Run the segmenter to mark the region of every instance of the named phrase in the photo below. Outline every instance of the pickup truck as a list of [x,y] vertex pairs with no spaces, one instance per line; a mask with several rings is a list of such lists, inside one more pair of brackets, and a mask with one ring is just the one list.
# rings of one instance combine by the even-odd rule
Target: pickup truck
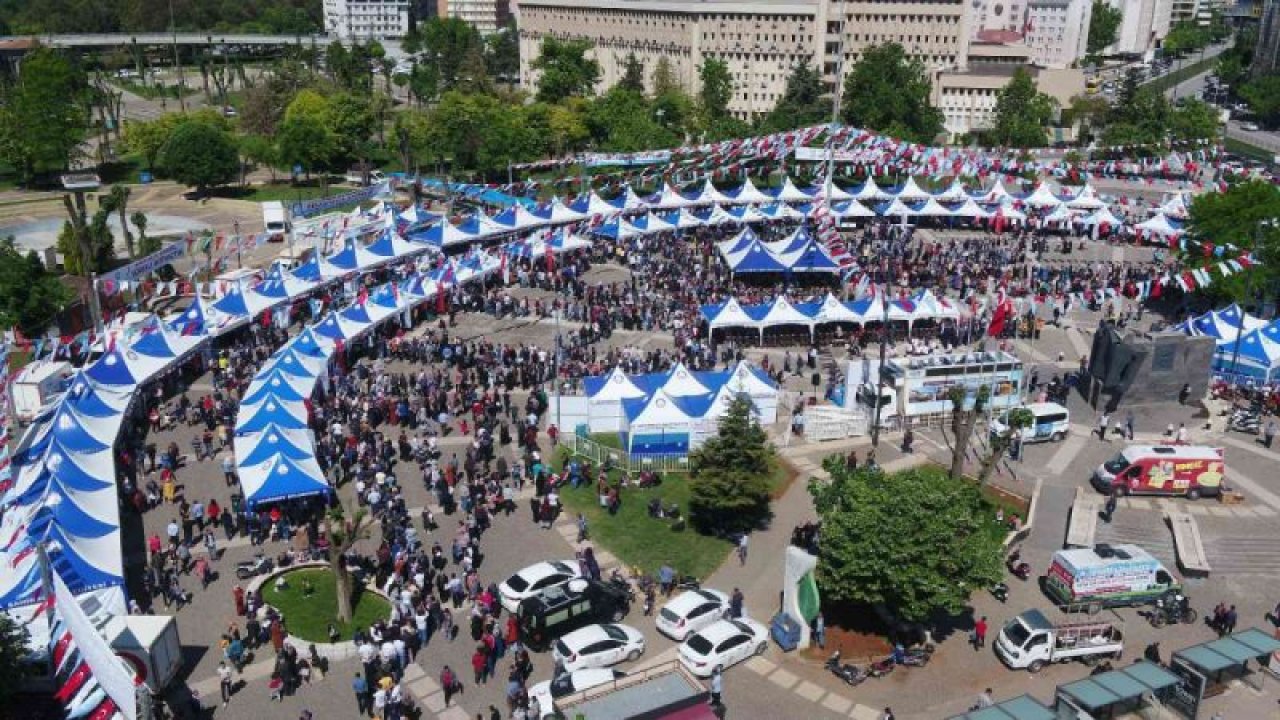
[[[366,185],[363,171],[356,169],[352,169],[347,171],[344,177],[345,182],[361,186]],[[370,170],[368,173],[368,185],[375,185],[384,181],[386,178],[385,174],[379,170]]]
[[1106,658],[1119,658],[1123,648],[1123,635],[1120,618],[1112,611],[1115,621],[1060,624],[1055,625],[1038,610],[1030,609],[1015,617],[1003,627],[995,644],[996,655],[1011,669],[1025,669],[1032,673],[1038,672],[1050,663],[1078,660],[1090,663]]

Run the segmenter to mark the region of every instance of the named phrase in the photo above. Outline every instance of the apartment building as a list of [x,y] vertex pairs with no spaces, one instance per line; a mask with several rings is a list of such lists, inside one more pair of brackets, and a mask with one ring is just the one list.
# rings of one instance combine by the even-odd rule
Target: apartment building
[[1168,33],[1171,25],[1173,5],[1173,0],[1106,0],[1111,6],[1120,10],[1122,14],[1121,24],[1117,31],[1117,38],[1115,43],[1107,49],[1109,53],[1144,57],[1150,60],[1159,44]]
[[347,41],[404,37],[409,28],[409,0],[323,0],[322,6],[324,27],[327,33]]
[[[996,104],[1000,91],[1010,82],[1016,69],[1029,67],[1034,53],[1028,47],[1003,44],[976,43],[971,46],[968,67],[965,71],[940,73],[935,88],[933,102],[943,113],[945,130],[953,141],[972,132],[990,129],[994,126]],[[1051,69],[1032,66],[1028,68],[1036,82],[1038,89],[1054,98],[1062,108],[1069,106],[1073,97],[1084,94],[1085,84],[1083,72],[1075,69]]]
[[1262,75],[1271,73],[1280,69],[1280,0],[1265,0],[1259,27],[1256,46],[1251,71],[1254,75]]
[[474,27],[482,34],[486,35],[494,32],[505,25],[510,17],[510,3],[506,0],[439,0],[442,17],[451,17],[461,19]]
[[891,41],[900,43],[912,55],[921,59],[933,73],[965,66],[969,37],[963,0],[924,0],[919,2],[880,0],[783,0],[702,0],[693,4],[661,0],[516,0],[515,9],[520,33],[521,81],[527,87],[536,86],[537,78],[532,66],[544,37],[583,39],[593,43],[592,55],[602,68],[599,89],[607,89],[621,78],[625,58],[632,54],[645,66],[647,83],[660,58],[665,58],[679,81],[692,93],[698,89],[698,69],[707,57],[725,61],[734,79],[735,92],[729,109],[741,119],[769,111],[784,92],[786,80],[795,66],[806,63],[821,69],[828,84],[834,83],[843,48],[845,68],[869,46]]

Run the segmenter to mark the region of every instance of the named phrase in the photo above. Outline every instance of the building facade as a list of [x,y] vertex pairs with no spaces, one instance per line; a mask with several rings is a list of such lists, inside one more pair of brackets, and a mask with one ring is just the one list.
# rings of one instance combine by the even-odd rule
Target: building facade
[[1068,68],[1086,56],[1088,51],[1088,32],[1092,14],[1092,0],[1032,0],[1028,4],[1028,13],[1024,42],[1031,51],[1033,64],[1044,68],[1057,69]]
[[461,19],[474,27],[482,34],[491,34],[506,24],[510,17],[510,3],[506,0],[440,0],[441,16]]
[[522,85],[536,87],[537,77],[532,67],[544,38],[585,39],[593,44],[592,56],[601,65],[600,91],[619,82],[627,55],[633,55],[644,65],[647,84],[659,60],[665,58],[675,76],[690,93],[698,89],[698,69],[708,57],[725,61],[733,77],[736,91],[728,109],[743,119],[770,111],[784,92],[786,80],[796,66],[806,64],[820,68],[828,84],[834,83],[842,58],[846,68],[872,45],[893,41],[924,62],[932,73],[965,66],[969,36],[963,0],[925,0],[921,2],[806,0],[771,2],[767,0],[703,0],[694,4],[662,0],[516,0],[515,9],[519,27]]
[[409,30],[410,0],[323,0],[323,20],[326,33],[347,41],[403,37]]
[[1069,106],[1073,97],[1085,93],[1084,73],[1076,69],[1054,69],[1031,66],[1034,51],[1025,46],[976,43],[971,46],[967,70],[940,73],[935,86],[933,101],[943,114],[944,128],[953,141],[967,134],[990,129],[994,126],[996,103],[1000,92],[1010,81],[1018,68],[1027,68],[1036,82],[1038,89],[1054,98],[1061,108]]
[[1259,27],[1251,72],[1256,76],[1270,73],[1280,69],[1280,0],[1265,0],[1262,11]]
[[1140,56],[1147,60],[1154,56],[1154,51],[1170,30],[1172,15],[1172,0],[1106,0],[1109,5],[1120,10],[1122,17],[1115,44],[1107,49],[1110,54]]

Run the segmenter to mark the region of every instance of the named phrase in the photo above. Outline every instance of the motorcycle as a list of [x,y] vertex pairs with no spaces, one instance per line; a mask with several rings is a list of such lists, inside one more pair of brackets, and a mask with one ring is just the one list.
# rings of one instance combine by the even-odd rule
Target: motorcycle
[[836,651],[825,663],[825,668],[831,672],[850,686],[855,686],[863,682],[868,677],[867,673],[856,666],[851,664],[840,664],[840,652]]
[[991,594],[1002,604],[1007,602],[1009,593],[1009,586],[1005,583],[1001,582],[992,586],[990,589]]
[[685,576],[680,576],[675,583],[675,588],[678,590],[697,590],[701,589],[700,581],[696,577],[687,575]]
[[1227,430],[1249,434],[1258,435],[1261,431],[1261,417],[1260,413],[1254,410],[1237,410],[1232,413],[1227,423]]
[[931,658],[933,651],[933,646],[925,645],[895,652],[895,661],[901,665],[915,667],[922,667],[928,663]]
[[236,575],[239,580],[247,580],[256,576],[266,574],[270,572],[274,569],[274,563],[272,559],[259,552],[250,560],[237,563],[236,570]]
[[619,570],[615,568],[610,575],[609,580],[609,584],[627,594],[632,603],[635,599],[635,590],[628,580]]
[[1194,624],[1198,618],[1198,612],[1190,607],[1188,599],[1180,593],[1158,597],[1149,615],[1150,621],[1153,627],[1160,628],[1166,625],[1187,624]]
[[894,658],[891,656],[882,660],[871,663],[866,670],[866,676],[876,678],[885,676],[893,672],[897,664]]
[[1015,549],[1006,560],[1006,566],[1009,572],[1019,579],[1024,581],[1028,580],[1031,574],[1031,566],[1026,562],[1020,561],[1021,553],[1020,549]]

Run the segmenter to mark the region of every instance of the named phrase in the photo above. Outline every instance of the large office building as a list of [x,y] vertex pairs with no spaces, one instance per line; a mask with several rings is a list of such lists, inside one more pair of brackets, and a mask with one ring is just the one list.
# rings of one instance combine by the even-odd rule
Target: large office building
[[520,35],[521,82],[531,88],[538,80],[532,66],[544,37],[584,39],[593,44],[592,54],[601,67],[600,90],[619,82],[627,55],[633,55],[645,66],[648,83],[659,60],[665,58],[677,78],[691,93],[698,89],[698,69],[708,57],[725,61],[736,84],[729,110],[742,119],[770,111],[785,89],[785,83],[793,68],[804,63],[820,69],[829,85],[835,82],[842,49],[846,68],[869,46],[892,41],[901,44],[910,54],[924,62],[934,79],[944,70],[962,70],[966,62],[970,37],[963,0],[923,0],[916,2],[877,0],[783,0],[706,0],[684,3],[667,0],[514,0]]
[[1120,10],[1122,14],[1120,26],[1117,31],[1116,42],[1106,50],[1110,53],[1143,57],[1148,59],[1153,56],[1160,43],[1168,33],[1171,25],[1173,0],[1106,0],[1109,5]]
[[410,0],[323,0],[322,10],[325,31],[343,40],[364,40],[403,37],[409,30]]
[[1092,0],[1027,0],[1009,3],[1005,0],[973,0],[970,6],[970,29],[972,40],[983,43],[1023,45],[1030,50],[1030,62],[1039,67],[1057,69],[1068,68],[1087,54],[1088,30],[1092,12]]
[[440,16],[445,17],[459,18],[476,28],[482,34],[491,34],[506,24],[510,17],[510,3],[506,0],[439,0]]
[[1280,70],[1280,0],[1266,0],[1263,6],[1252,65],[1252,74],[1257,75],[1267,74]]
[[[969,134],[993,128],[998,95],[1010,81],[1018,68],[1027,68],[1041,91],[1051,96],[1061,108],[1069,107],[1073,97],[1082,94],[1085,88],[1084,73],[1076,69],[1039,67],[1032,62],[1034,53],[1031,48],[1021,45],[984,43],[975,43],[971,46],[968,66],[965,70],[941,72],[937,80],[933,101],[943,114],[945,131],[953,141]],[[1059,136],[1054,141],[1071,139]]]

